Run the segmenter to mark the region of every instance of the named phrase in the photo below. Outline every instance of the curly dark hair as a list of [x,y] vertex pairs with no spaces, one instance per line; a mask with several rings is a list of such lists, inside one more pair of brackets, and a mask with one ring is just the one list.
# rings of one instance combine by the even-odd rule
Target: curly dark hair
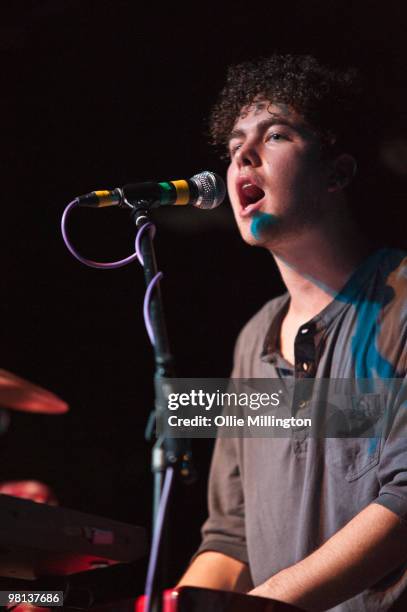
[[[224,148],[228,141],[231,130],[242,109],[260,98],[275,103],[283,103],[290,106],[303,117],[320,138],[323,148],[328,152],[346,151],[357,156],[360,139],[360,131],[364,123],[361,117],[366,109],[361,78],[356,69],[336,70],[323,65],[311,55],[276,55],[231,66],[228,71],[226,84],[210,116],[210,135],[213,144]],[[330,145],[335,142],[333,149]]]

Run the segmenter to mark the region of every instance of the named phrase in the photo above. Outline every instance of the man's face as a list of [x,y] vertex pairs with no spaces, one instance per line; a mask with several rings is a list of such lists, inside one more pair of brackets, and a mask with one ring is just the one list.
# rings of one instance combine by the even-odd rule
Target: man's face
[[244,240],[250,244],[262,245],[269,248],[282,243],[285,237],[298,235],[305,228],[320,222],[324,212],[323,201],[327,193],[328,181],[327,164],[321,158],[319,140],[299,114],[288,106],[260,100],[243,109],[235,124],[229,140],[230,162],[227,177],[229,195],[237,224]]

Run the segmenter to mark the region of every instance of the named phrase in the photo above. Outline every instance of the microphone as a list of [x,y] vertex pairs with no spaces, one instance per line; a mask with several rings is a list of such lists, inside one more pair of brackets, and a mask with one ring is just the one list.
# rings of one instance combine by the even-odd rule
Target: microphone
[[98,208],[108,206],[133,207],[136,203],[148,208],[156,208],[169,205],[191,205],[201,209],[211,210],[221,204],[226,194],[226,188],[223,179],[213,172],[204,171],[186,180],[178,180],[162,182],[145,182],[126,185],[124,187],[111,190],[94,191],[78,197],[77,201],[80,206],[94,207]]

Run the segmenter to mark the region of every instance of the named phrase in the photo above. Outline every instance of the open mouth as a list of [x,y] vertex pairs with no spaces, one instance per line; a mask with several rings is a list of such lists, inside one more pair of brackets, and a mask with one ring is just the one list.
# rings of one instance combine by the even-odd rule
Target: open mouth
[[259,187],[255,184],[248,181],[240,184],[238,189],[241,203],[243,209],[247,208],[249,205],[254,204],[259,201],[265,196],[265,192]]

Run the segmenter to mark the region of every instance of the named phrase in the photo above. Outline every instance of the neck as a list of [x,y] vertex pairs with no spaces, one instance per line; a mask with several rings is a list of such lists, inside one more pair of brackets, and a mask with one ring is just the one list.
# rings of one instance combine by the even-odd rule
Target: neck
[[344,286],[352,274],[368,253],[368,246],[362,238],[356,232],[352,224],[348,223],[343,225],[340,232],[337,225],[333,224],[330,228],[314,228],[290,240],[286,241],[283,247],[271,250],[291,298],[289,312],[290,316],[298,320],[308,320],[317,314],[332,301]]

